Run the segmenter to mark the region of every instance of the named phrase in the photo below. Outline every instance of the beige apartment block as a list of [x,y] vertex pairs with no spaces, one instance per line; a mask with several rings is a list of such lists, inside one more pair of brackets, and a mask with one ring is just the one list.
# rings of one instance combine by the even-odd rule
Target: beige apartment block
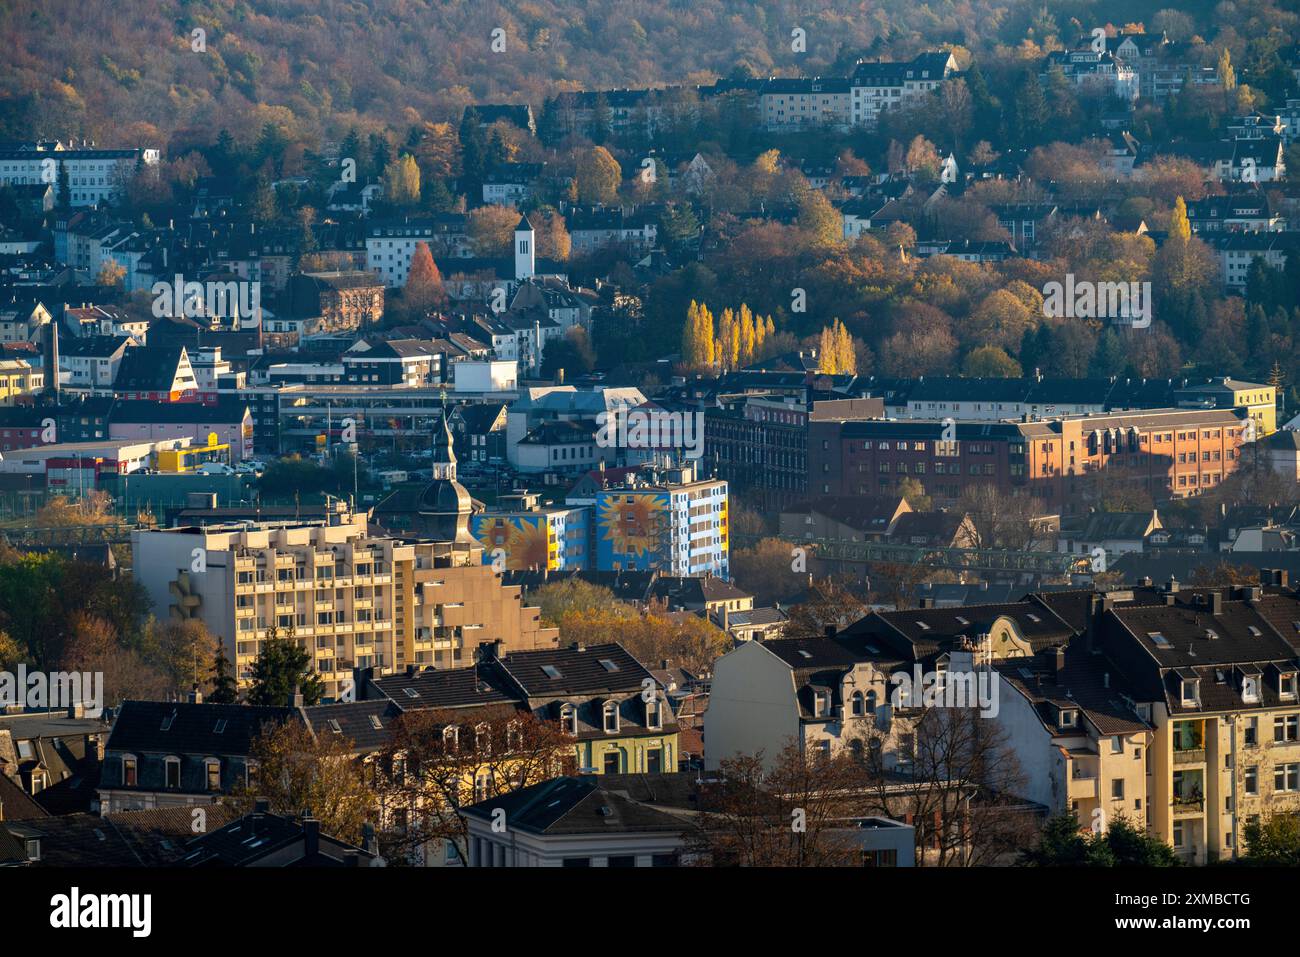
[[467,661],[465,648],[498,638],[508,650],[556,647],[559,631],[540,627],[538,609],[523,606],[519,588],[503,586],[491,566],[481,565],[481,554],[449,542],[402,540],[370,534],[365,518],[337,509],[322,520],[285,525],[252,524],[135,531],[132,538],[134,573],[158,608],[174,618],[200,620],[222,641],[241,684],[249,682],[253,663],[269,636],[291,637],[311,654],[314,669],[323,678],[326,699],[346,698],[355,668],[373,668],[378,675],[417,665],[452,666]]

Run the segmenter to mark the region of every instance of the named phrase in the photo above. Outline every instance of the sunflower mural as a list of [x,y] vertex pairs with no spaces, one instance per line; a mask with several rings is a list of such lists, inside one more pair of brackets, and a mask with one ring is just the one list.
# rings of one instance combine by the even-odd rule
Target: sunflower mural
[[490,564],[498,548],[505,552],[505,567],[510,570],[554,569],[559,567],[558,547],[546,517],[528,518],[501,516],[477,516],[476,535],[484,549],[484,562]]
[[664,528],[667,520],[669,500],[667,494],[638,494],[632,495],[613,493],[599,501],[598,528],[601,534],[598,542],[602,568],[624,567],[649,568],[663,560]]

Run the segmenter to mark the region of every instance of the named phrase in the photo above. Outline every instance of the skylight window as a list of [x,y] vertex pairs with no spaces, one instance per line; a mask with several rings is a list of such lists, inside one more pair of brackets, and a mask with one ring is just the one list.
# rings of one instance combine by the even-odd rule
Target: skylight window
[[332,732],[341,734],[341,727],[336,719],[328,719],[328,726]]
[[811,653],[804,649],[799,649],[798,654],[802,657],[806,659],[811,659],[812,657]]
[[547,677],[553,680],[563,677],[561,673],[555,666],[547,664],[549,665],[542,665],[541,669]]
[[169,731],[178,713],[174,711],[171,714],[163,718],[160,730],[164,732]]
[[1158,647],[1164,649],[1172,648],[1171,644],[1162,632],[1156,631],[1148,632],[1148,638]]
[[213,734],[219,734],[223,733],[227,725],[227,719],[219,719],[215,724]]
[[600,659],[600,664],[609,672],[615,672],[620,670],[618,665],[610,659]]
[[1028,613],[1027,616],[1029,620],[1035,623],[1041,623],[1041,618],[1037,615],[1032,613]]
[[383,726],[378,716],[373,714],[368,717],[373,730],[381,730]]
[[921,630],[926,631],[930,630],[930,626],[924,621],[917,620],[915,623]]
[[1252,625],[1248,626],[1248,630],[1251,635],[1255,637],[1261,637],[1262,633],[1260,629],[1257,626]]
[[415,689],[410,687],[403,688],[405,694],[411,698],[419,698],[419,693]]
[[963,626],[968,626],[972,623],[964,617],[960,616],[956,616],[956,619],[959,624]]

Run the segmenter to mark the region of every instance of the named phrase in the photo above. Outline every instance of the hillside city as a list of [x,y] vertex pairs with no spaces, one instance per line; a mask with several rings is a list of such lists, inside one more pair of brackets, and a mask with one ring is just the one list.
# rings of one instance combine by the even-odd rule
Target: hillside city
[[988,14],[988,34],[887,4],[871,19],[830,1],[786,25],[773,4],[708,57],[693,52],[727,17],[708,1],[672,41],[602,1],[587,16],[562,3],[530,4],[426,57],[387,26],[349,44],[354,12],[311,27],[300,4],[166,4],[166,18],[135,3],[67,67],[47,60],[45,14],[0,13],[15,39],[0,108],[0,868],[435,868],[633,867],[1196,868],[1224,880],[1253,865],[1300,866],[1300,182],[1300,13],[1282,1],[1158,8],[1087,4]]

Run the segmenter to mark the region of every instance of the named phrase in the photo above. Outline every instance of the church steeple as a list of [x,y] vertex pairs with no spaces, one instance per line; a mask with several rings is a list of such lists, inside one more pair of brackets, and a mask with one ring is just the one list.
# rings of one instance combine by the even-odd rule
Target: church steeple
[[449,418],[446,400],[446,389],[441,392],[442,414],[440,426],[434,430],[432,455],[431,460],[433,481],[441,480],[455,481],[457,477],[457,460],[454,453],[453,438],[449,423]]

